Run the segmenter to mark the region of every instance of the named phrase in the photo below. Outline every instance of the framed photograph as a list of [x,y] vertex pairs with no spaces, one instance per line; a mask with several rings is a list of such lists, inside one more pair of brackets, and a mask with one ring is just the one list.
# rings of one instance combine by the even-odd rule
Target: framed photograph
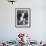
[[15,8],[15,26],[19,28],[21,28],[30,27],[31,25],[31,9],[29,8]]

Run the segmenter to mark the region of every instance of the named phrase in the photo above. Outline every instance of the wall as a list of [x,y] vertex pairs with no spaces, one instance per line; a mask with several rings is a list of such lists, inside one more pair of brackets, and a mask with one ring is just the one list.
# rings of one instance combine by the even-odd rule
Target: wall
[[[6,0],[0,0],[0,41],[5,40],[5,41],[8,40],[15,40],[18,34],[18,32],[25,32],[29,34],[31,38],[31,39],[39,41],[42,40],[44,40],[42,41],[46,40],[46,35],[45,37],[46,33],[46,5],[45,7],[46,3],[45,4],[46,1],[44,0],[17,0],[16,3],[15,2],[13,6],[10,2],[9,2]],[[31,28],[23,28],[25,29],[21,28],[16,28],[15,25],[15,8],[31,8]]]

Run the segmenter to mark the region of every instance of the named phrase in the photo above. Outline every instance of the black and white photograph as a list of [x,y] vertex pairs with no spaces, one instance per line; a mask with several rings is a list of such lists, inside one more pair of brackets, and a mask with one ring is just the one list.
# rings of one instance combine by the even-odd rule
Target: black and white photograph
[[16,27],[30,27],[30,23],[31,19],[30,21],[31,17],[30,19],[31,13],[30,15],[31,11],[30,13],[30,8],[17,8],[15,9],[16,13],[15,18],[16,18],[15,23],[16,23]]

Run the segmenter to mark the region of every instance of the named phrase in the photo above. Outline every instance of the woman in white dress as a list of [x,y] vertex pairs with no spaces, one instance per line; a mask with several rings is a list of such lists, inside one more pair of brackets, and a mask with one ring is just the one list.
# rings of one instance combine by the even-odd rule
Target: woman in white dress
[[25,23],[24,12],[20,15],[22,15],[20,18],[19,24],[20,23],[22,22],[24,26]]

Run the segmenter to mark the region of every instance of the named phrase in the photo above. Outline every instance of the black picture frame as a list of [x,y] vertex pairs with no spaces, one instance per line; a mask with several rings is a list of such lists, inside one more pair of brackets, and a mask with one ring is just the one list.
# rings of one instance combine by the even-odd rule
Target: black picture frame
[[31,9],[29,8],[15,8],[15,27],[18,28],[30,28],[31,26]]

